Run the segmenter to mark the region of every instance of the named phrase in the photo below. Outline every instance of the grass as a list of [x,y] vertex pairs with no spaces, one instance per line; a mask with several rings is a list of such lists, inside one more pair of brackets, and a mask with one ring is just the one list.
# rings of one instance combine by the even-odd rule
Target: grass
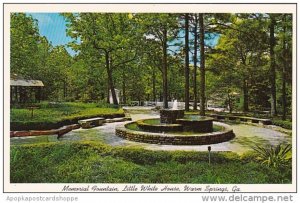
[[114,116],[118,115],[123,114],[123,110],[118,108],[114,108],[106,104],[86,103],[77,103],[73,102],[57,103],[44,102],[40,104],[38,109],[34,109],[33,116],[31,118],[31,111],[26,108],[11,108],[10,112],[10,116],[11,128],[13,130],[46,129],[57,128],[63,125],[67,125],[73,123],[77,123],[76,119],[80,119],[84,118],[102,116]]
[[117,113],[123,113],[122,109],[115,108],[106,106],[102,106],[98,104],[94,103],[79,103],[69,102],[52,105],[47,102],[41,104],[39,109],[35,109],[33,118],[31,118],[31,111],[26,108],[12,108],[10,118],[11,122],[22,121],[50,122],[57,122],[62,120],[69,119],[76,117],[92,116],[95,115],[104,114],[102,115]]
[[208,164],[207,153],[203,152],[165,151],[154,151],[131,147],[113,147],[100,142],[90,141],[80,142],[54,143],[27,145],[20,145],[12,146],[10,160],[11,165],[10,172],[10,179],[12,183],[218,183],[222,184],[227,183],[237,184],[272,183],[291,183],[291,166],[286,168],[282,171],[271,168],[256,162],[252,155],[241,157],[234,153],[230,152],[212,152],[211,166]]
[[138,127],[136,122],[132,122],[134,123],[127,124],[126,127],[131,130],[134,130],[139,131],[140,130],[139,127]]
[[159,118],[157,119],[147,119],[143,120],[144,123],[152,125],[160,125],[161,123]]

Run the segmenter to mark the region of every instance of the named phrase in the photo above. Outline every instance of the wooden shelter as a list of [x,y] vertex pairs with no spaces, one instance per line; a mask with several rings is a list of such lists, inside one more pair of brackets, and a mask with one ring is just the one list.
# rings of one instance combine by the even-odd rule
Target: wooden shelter
[[25,79],[18,77],[15,75],[11,77],[10,82],[10,100],[11,104],[18,104],[33,103],[40,102],[41,100],[41,91],[44,86],[43,82],[39,80],[33,80]]

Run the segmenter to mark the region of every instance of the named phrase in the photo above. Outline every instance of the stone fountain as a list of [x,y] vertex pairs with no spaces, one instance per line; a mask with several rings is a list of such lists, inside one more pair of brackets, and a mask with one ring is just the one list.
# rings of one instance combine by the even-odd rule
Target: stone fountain
[[172,109],[164,109],[160,110],[160,121],[161,123],[172,124],[176,123],[176,120],[184,117],[184,110],[179,110],[178,108],[178,104],[177,100],[174,100]]
[[198,145],[211,144],[229,141],[235,136],[230,126],[226,124],[217,122],[213,122],[213,118],[204,116],[194,115],[185,115],[183,110],[178,109],[178,105],[177,100],[174,100],[172,109],[164,109],[160,110],[160,119],[143,119],[132,122],[116,128],[116,135],[129,140],[156,144],[179,145]]

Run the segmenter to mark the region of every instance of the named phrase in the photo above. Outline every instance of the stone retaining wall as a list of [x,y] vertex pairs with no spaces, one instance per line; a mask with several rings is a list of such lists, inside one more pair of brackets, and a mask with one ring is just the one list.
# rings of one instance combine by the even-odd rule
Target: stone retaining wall
[[72,125],[64,126],[58,129],[46,130],[42,130],[22,131],[11,131],[10,133],[10,137],[19,137],[34,136],[49,135],[53,135],[57,134],[58,136],[59,137],[68,132],[72,131],[72,130],[80,128],[80,125],[78,124],[74,124]]
[[[20,131],[10,131],[10,137],[20,137],[33,136],[52,135],[58,135],[58,138],[71,131],[75,129],[79,129],[81,127],[80,124],[71,124],[73,125],[69,125],[63,126],[57,129],[43,130],[38,130]],[[122,118],[115,119],[117,118],[110,119],[106,119],[108,120],[108,123],[116,122],[120,122],[129,120],[129,118],[124,117]]]
[[216,123],[223,127],[223,131],[203,134],[197,135],[180,135],[168,134],[154,133],[138,131],[131,130],[126,128],[126,125],[121,127],[116,127],[116,135],[125,139],[137,142],[149,143],[154,144],[177,145],[205,145],[219,143],[228,141],[234,138],[235,136],[232,129],[226,124]]

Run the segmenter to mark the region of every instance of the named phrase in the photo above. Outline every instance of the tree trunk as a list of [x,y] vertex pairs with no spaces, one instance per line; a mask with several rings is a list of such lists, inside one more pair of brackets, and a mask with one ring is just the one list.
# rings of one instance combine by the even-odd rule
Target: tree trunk
[[286,50],[286,37],[285,39],[286,31],[286,25],[285,27],[286,20],[286,16],[284,13],[283,26],[283,58],[282,75],[282,109],[282,120],[286,120],[287,107],[286,96],[286,72],[287,66],[286,57],[287,59]]
[[193,108],[195,110],[197,110],[197,33],[198,35],[197,30],[197,24],[198,22],[197,15],[195,15],[195,22],[194,39],[194,70],[193,74],[194,72],[193,79],[193,88],[194,96],[193,94],[194,98],[192,99],[194,99]]
[[228,99],[229,113],[231,114],[233,110],[232,99],[229,91],[227,95]]
[[168,108],[168,94],[167,77],[167,30],[165,27],[163,30],[163,43],[162,41],[163,49],[163,57],[162,66],[163,84],[163,108]]
[[275,40],[274,32],[275,28],[275,23],[276,23],[275,19],[273,15],[270,15],[271,20],[270,27],[270,43],[269,41],[270,49],[270,75],[271,93],[271,99],[270,97],[271,105],[271,116],[275,116],[277,114],[276,107],[276,77],[275,60],[275,56],[274,52]]
[[107,102],[109,105],[110,101],[110,89],[108,79],[107,80],[107,89],[106,87],[107,91],[106,89],[107,95]]
[[113,83],[112,72],[111,68],[110,67],[109,53],[107,51],[105,55],[106,63],[106,67],[108,78],[108,83],[110,91],[112,96],[113,102],[114,105],[118,105],[118,103],[114,87]]
[[152,88],[153,98],[153,102],[157,101],[156,100],[156,75],[155,70],[156,69],[152,68]]
[[248,88],[248,84],[246,79],[244,79],[243,82],[243,98],[244,96],[243,100],[244,98],[243,105],[243,112],[248,112],[249,110],[249,99]]
[[159,100],[161,103],[163,99],[162,96],[162,92],[160,91],[159,96]]
[[126,104],[127,100],[126,102],[127,99],[126,98],[126,83],[125,79],[126,81],[125,72],[123,68],[122,73],[122,100],[123,104]]
[[185,16],[185,111],[189,111],[189,14],[186,13]]
[[204,37],[205,39],[204,24],[204,16],[203,14],[199,14],[199,19],[200,37],[200,63],[201,61],[200,68],[200,114],[201,116],[205,116],[205,50]]

